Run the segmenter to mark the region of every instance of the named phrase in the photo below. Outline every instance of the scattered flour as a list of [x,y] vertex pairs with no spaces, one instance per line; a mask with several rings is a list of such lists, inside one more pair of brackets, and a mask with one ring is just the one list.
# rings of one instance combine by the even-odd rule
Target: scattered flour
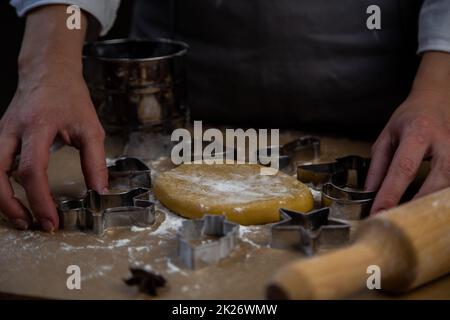
[[130,239],[122,239],[118,240],[114,240],[111,244],[106,246],[98,245],[77,246],[70,245],[64,242],[61,242],[60,245],[61,250],[66,251],[71,251],[89,249],[95,249],[93,250],[102,249],[106,249],[111,250],[117,248],[123,247],[128,245],[131,241]]
[[179,273],[185,275],[187,274],[183,271],[177,266],[169,259],[167,259],[167,273],[171,274],[174,273]]
[[141,227],[133,226],[129,229],[133,232],[140,232],[145,231],[149,229],[149,227]]
[[257,232],[261,229],[257,226],[240,226],[239,231],[239,238],[243,241],[248,243],[257,248],[260,248],[261,246],[257,244],[248,238],[249,233]]
[[257,248],[261,248],[262,247],[251,240],[247,238],[241,238],[241,240],[248,243],[253,246]]
[[99,277],[103,276],[108,272],[112,271],[113,270],[113,266],[111,265],[104,265],[96,268],[96,271],[93,272],[88,274],[89,275],[83,276],[81,277],[81,281],[89,280],[90,279]]
[[149,257],[147,255],[150,250],[150,246],[138,246],[136,247],[128,247],[128,260],[130,264],[134,265],[138,265],[143,264],[143,260],[145,260]]
[[131,240],[129,239],[119,239],[121,240],[116,240],[114,241],[115,243],[114,247],[121,247],[125,246],[131,242]]
[[159,227],[154,231],[150,232],[149,236],[150,235],[154,235],[162,237],[166,237],[171,235],[175,232],[181,227],[183,219],[180,217],[176,216],[172,213],[166,212],[165,219]]
[[261,229],[260,228],[259,226],[242,226],[242,224],[239,228],[239,235],[242,239],[242,237],[247,237],[249,233],[257,232]]

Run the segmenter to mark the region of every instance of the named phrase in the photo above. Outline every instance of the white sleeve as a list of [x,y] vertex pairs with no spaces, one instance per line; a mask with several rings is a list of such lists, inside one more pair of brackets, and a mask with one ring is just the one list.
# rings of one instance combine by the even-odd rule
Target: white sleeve
[[15,7],[18,15],[21,16],[25,15],[31,9],[41,6],[55,4],[77,5],[83,10],[87,12],[97,19],[101,26],[101,35],[106,34],[112,26],[116,17],[117,10],[120,4],[120,0],[10,0],[11,5]]
[[426,51],[441,51],[450,52],[450,0],[425,0],[420,13],[419,24],[419,44],[418,53],[420,54]]

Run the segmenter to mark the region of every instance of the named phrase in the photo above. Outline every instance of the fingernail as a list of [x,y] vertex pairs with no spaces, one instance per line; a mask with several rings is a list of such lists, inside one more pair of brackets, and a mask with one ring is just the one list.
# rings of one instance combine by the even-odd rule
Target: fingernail
[[17,228],[21,230],[27,230],[29,226],[28,222],[26,220],[22,219],[15,219],[14,218],[13,223],[16,227]]
[[52,233],[54,232],[54,226],[52,222],[48,219],[41,219],[40,222],[40,224],[42,228],[45,232]]

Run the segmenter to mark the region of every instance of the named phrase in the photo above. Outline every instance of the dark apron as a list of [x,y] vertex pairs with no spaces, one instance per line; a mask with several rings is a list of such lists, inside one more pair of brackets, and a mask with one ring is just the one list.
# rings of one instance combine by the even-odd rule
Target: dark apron
[[[190,46],[188,64],[189,102],[192,120],[201,120],[211,123],[276,128],[292,127],[301,130],[331,131],[361,135],[378,133],[397,106],[405,99],[411,86],[417,66],[417,21],[421,0],[210,0],[137,0],[132,35],[139,38],[168,37],[186,41]],[[367,30],[366,25],[366,9],[372,3],[381,7],[381,30]]]

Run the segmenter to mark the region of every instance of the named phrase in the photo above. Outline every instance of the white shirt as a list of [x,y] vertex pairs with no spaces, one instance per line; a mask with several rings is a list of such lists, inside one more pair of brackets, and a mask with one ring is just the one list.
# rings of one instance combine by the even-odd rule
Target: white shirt
[[11,0],[10,2],[16,9],[18,15],[23,16],[30,10],[40,6],[55,4],[78,5],[82,9],[90,14],[97,19],[101,26],[101,35],[106,34],[115,21],[117,10],[120,4],[120,0]]

